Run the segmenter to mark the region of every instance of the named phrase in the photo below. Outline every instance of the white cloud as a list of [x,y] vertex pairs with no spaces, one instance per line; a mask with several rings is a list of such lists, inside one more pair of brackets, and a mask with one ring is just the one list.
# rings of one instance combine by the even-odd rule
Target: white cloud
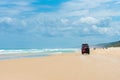
[[[103,1],[103,0],[93,0],[92,2],[91,0],[71,0],[71,1],[69,1],[62,4],[62,8],[65,11],[67,10],[67,11],[81,10],[81,9],[91,9],[91,8],[95,8],[99,6],[101,6],[101,3],[103,3],[103,2],[107,2],[108,0],[106,1],[106,0]],[[109,1],[110,1],[110,0]]]
[[13,21],[14,20],[10,17],[0,17],[0,23],[5,23],[3,22],[11,24]]
[[100,10],[94,11],[92,12],[91,15],[97,17],[104,17],[102,18],[107,17],[120,16],[120,11],[113,10],[107,9],[108,10],[102,9],[104,10]]
[[[59,9],[59,10],[53,12],[39,13],[35,14],[37,15],[31,15],[31,17],[23,18],[17,18],[17,20],[15,23],[16,25],[14,25],[15,30],[17,29],[21,29],[28,33],[35,34],[35,35],[52,36],[69,36],[73,37],[75,36],[79,36],[83,34],[87,35],[87,34],[91,33],[96,34],[104,34],[109,35],[113,34],[115,35],[120,33],[120,30],[117,25],[119,24],[111,24],[113,20],[111,20],[112,16],[118,16],[120,15],[119,11],[117,12],[114,10],[99,10],[99,6],[102,6],[104,2],[105,3],[112,1],[113,0],[96,0],[92,1],[88,0],[83,1],[77,0],[71,0],[71,1],[63,3]],[[25,3],[20,2],[22,3],[13,3],[20,5],[20,7],[12,8],[15,10],[12,10],[6,9],[6,13],[10,13],[12,14],[14,13],[19,14],[22,12],[26,11],[30,11],[33,9],[27,5],[29,5],[29,3]],[[13,21],[11,18],[7,17],[6,19],[0,20],[0,22],[5,22],[3,21],[9,22],[9,23]],[[23,27],[18,27],[17,25],[22,26]],[[106,22],[104,25],[103,22]],[[116,26],[115,28],[114,30],[114,26]],[[110,19],[107,18],[109,17]],[[92,9],[93,8],[95,9]]]
[[99,22],[96,18],[92,17],[82,17],[80,20],[81,23],[94,24],[98,24]]
[[67,19],[61,19],[61,22],[64,24],[68,24],[69,20]]
[[[116,7],[114,8],[109,8],[110,5],[111,6],[115,7],[114,6],[112,3],[116,3],[114,2],[118,0],[112,1],[114,0],[92,0],[94,1],[88,0],[71,0],[62,4],[60,10],[59,10],[61,13],[61,15],[67,16],[71,17],[69,16],[87,16],[102,17],[109,17],[116,16],[120,16],[120,15],[119,7],[117,11]],[[108,4],[109,6],[107,6]]]
[[14,4],[18,6],[26,6],[30,5],[30,2],[22,1],[15,1],[17,2],[13,2],[10,4]]
[[113,25],[112,24],[108,27],[99,27],[95,25],[92,26],[92,29],[98,33],[101,34],[111,36],[119,36],[120,35],[119,32],[120,34],[120,29],[118,25],[119,24]]
[[86,26],[83,30],[83,31],[88,33],[89,32],[89,28],[86,28]]
[[4,16],[12,16],[17,17],[19,14],[19,16],[23,14],[21,13],[25,13],[29,11],[33,11],[34,9],[35,8],[31,6],[32,1],[28,1],[22,0],[18,1],[14,0],[3,0],[5,1],[0,1],[0,14],[1,12],[0,17],[1,15]]

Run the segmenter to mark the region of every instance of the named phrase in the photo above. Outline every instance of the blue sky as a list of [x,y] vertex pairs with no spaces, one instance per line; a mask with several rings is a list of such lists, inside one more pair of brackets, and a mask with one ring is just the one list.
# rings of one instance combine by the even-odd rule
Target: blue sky
[[65,0],[16,0],[2,0],[4,1],[0,1],[0,48],[57,48],[72,47],[76,47],[80,46],[80,44],[84,43],[95,44],[99,43],[110,42],[119,40],[120,34],[120,9],[119,11],[120,5],[120,1],[116,0]]

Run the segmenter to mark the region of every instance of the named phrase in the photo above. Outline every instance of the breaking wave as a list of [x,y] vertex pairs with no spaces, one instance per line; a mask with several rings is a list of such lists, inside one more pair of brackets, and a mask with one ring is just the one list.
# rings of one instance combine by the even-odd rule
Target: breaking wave
[[21,58],[30,57],[39,57],[52,55],[57,54],[68,53],[72,52],[76,52],[80,49],[69,48],[65,48],[67,49],[24,49],[10,50],[3,50],[5,49],[0,50],[0,60],[5,59]]

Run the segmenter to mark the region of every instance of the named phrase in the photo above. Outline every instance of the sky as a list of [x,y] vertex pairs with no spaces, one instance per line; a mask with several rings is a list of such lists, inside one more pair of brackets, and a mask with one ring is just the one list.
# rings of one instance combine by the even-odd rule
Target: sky
[[114,41],[118,41],[120,37],[120,1],[118,0],[68,0],[0,0],[0,48],[4,49],[11,48],[13,49],[18,48],[65,48],[78,47],[83,43],[89,43],[90,45],[94,44],[110,42]]

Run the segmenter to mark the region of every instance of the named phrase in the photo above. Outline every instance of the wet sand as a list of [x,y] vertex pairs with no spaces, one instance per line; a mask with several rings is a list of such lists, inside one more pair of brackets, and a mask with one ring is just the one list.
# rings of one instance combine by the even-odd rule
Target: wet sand
[[0,60],[0,80],[120,80],[120,48],[110,48],[108,49],[97,49],[95,50],[91,49],[91,54],[89,55],[81,55],[81,53],[79,52],[67,54],[62,54],[58,55],[50,56],[39,58],[28,58],[22,59],[4,60]]

